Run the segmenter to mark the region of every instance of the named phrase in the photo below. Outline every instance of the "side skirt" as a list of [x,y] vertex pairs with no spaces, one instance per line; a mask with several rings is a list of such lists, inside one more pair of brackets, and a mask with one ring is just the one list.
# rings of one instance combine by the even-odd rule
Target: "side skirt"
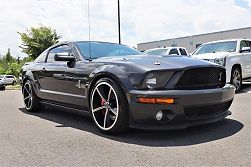
[[41,103],[47,107],[47,106],[50,107],[54,107],[54,108],[66,110],[71,112],[72,111],[79,114],[86,116],[89,116],[90,118],[91,115],[89,111],[88,110],[80,109],[75,108],[71,107],[56,103],[48,101],[42,100],[44,101],[40,101]]

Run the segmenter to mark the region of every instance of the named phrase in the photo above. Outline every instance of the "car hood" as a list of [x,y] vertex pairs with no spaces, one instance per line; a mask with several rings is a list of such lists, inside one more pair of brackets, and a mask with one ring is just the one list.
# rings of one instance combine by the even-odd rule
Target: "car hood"
[[191,55],[192,58],[202,59],[207,60],[219,58],[223,58],[229,55],[231,53],[227,52],[219,52],[215,53],[210,53],[195,55]]
[[93,60],[93,62],[107,63],[111,64],[130,65],[137,66],[138,68],[142,68],[146,70],[156,70],[173,69],[177,69],[186,68],[194,66],[208,66],[212,65],[217,66],[214,64],[209,62],[196,59],[188,57],[189,56],[170,56],[140,55],[131,55],[133,56],[120,57],[122,56],[116,57],[104,57]]

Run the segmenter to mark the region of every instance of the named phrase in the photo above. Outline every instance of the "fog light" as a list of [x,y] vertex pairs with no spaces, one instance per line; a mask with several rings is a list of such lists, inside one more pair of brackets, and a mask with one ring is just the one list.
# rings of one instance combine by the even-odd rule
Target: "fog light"
[[156,114],[156,118],[158,121],[162,119],[163,115],[162,111],[160,111]]

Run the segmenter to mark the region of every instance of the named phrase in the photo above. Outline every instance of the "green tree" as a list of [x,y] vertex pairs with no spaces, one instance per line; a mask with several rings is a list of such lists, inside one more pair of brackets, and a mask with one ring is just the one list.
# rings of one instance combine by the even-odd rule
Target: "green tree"
[[5,70],[5,74],[16,75],[14,76],[18,77],[20,72],[21,66],[20,64],[16,63],[13,63],[9,64],[9,65],[6,71]]
[[18,33],[21,37],[22,42],[21,46],[18,46],[23,50],[21,51],[25,53],[28,55],[32,58],[34,59],[41,54],[44,50],[58,42],[58,41],[61,37],[57,35],[56,31],[51,29],[50,27],[41,26],[37,28],[32,27],[25,32],[23,33],[18,32]]
[[9,48],[7,52],[5,55],[5,57],[4,55],[2,59],[6,64],[14,62],[17,60],[11,55],[10,50]]
[[10,50],[9,48],[8,50],[5,57],[7,63],[11,61],[11,57]]

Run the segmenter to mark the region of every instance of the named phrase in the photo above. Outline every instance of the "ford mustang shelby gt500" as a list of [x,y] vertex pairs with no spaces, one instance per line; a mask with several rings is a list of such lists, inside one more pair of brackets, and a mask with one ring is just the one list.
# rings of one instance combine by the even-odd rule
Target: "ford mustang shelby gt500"
[[29,112],[34,112],[39,110],[43,105],[53,105],[72,109],[90,113],[95,124],[103,133],[116,133],[124,131],[130,127],[134,128],[151,129],[180,129],[201,124],[215,122],[223,119],[230,114],[229,108],[233,100],[235,91],[232,85],[225,85],[226,73],[224,68],[220,66],[206,61],[193,59],[186,56],[165,56],[143,55],[138,51],[123,45],[101,42],[77,41],[79,42],[61,42],[47,49],[33,62],[25,64],[22,68],[22,90],[25,107]]

